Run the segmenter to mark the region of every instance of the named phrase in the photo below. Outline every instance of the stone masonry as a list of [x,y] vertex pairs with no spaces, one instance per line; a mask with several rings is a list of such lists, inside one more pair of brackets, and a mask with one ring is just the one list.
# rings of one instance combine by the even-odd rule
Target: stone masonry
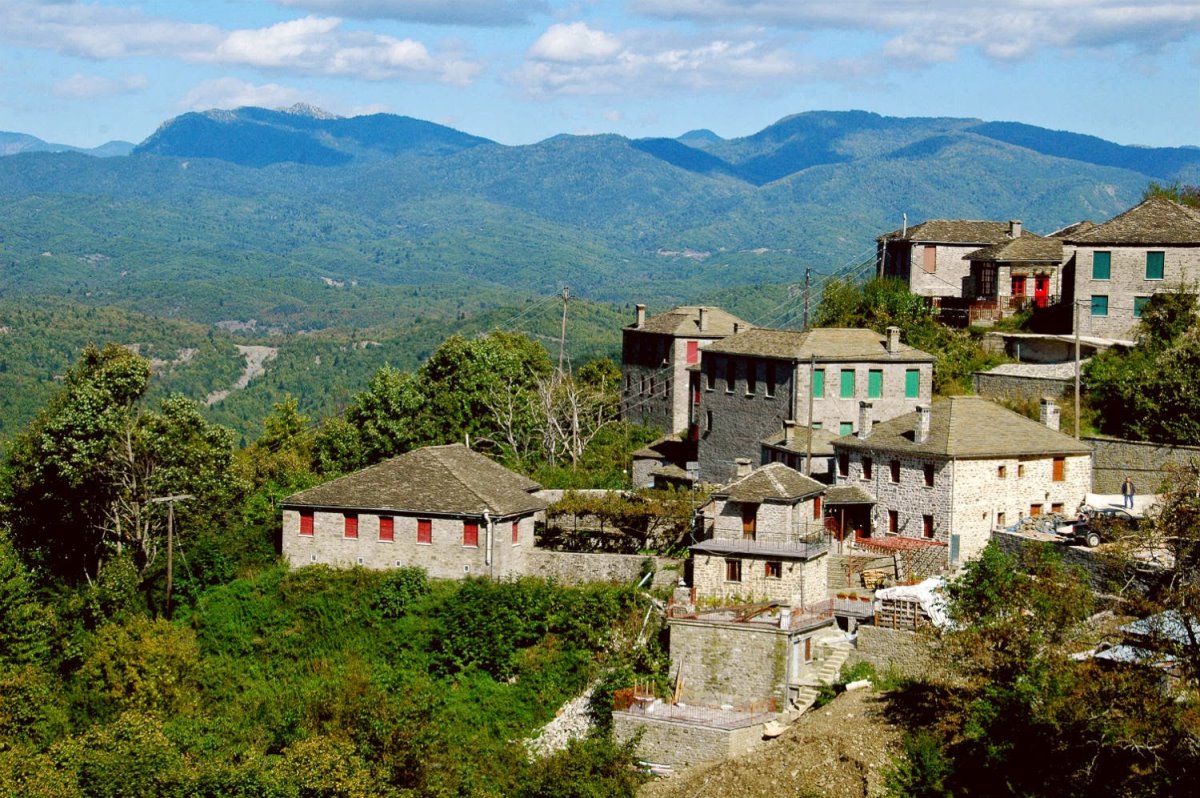
[[[1082,303],[1079,310],[1080,334],[1108,338],[1133,340],[1139,320],[1135,313],[1135,300],[1188,283],[1195,284],[1200,278],[1200,246],[1088,246],[1078,245],[1068,261],[1074,277],[1075,298]],[[1163,253],[1164,270],[1162,279],[1147,279],[1147,255],[1151,252]],[[1097,279],[1094,275],[1093,263],[1097,252],[1109,252],[1111,262],[1108,279]],[[1101,309],[1099,300],[1093,301],[1093,297],[1103,297],[1106,304]]]

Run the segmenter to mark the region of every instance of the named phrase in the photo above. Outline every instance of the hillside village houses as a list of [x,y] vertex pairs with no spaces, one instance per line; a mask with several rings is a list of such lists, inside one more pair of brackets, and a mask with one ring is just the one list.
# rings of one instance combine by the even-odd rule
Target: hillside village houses
[[892,277],[902,280],[913,294],[935,298],[964,296],[964,282],[971,272],[966,256],[975,251],[1023,236],[1020,221],[1000,222],[968,220],[929,220],[910,227],[906,226],[877,237],[877,277]]

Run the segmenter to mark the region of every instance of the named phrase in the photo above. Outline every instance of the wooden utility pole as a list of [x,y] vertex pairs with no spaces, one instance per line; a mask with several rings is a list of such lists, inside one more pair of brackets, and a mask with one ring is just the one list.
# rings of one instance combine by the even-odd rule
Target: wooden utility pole
[[170,496],[153,498],[148,501],[152,503],[166,503],[168,507],[167,538],[167,568],[166,575],[167,579],[165,609],[166,616],[170,618],[170,607],[173,584],[173,536],[174,506],[176,502],[190,500],[195,497],[187,494],[179,494]]
[[805,276],[804,310],[803,323],[803,329],[808,330],[810,325],[810,307],[811,285],[811,267],[806,267]]
[[814,387],[813,382],[815,374],[815,354],[810,354],[809,375],[809,379],[807,423],[807,445],[805,465],[805,475],[811,477],[811,467],[813,427],[813,417]]
[[1074,320],[1073,324],[1074,328],[1074,433],[1075,440],[1080,440],[1080,414],[1081,410],[1080,389],[1080,315],[1079,310],[1081,299],[1075,298],[1073,312]]
[[561,326],[560,339],[560,347],[558,367],[559,376],[562,376],[564,372],[565,350],[565,342],[567,319],[567,309],[570,296],[569,291],[569,287],[564,287],[562,291],[562,297],[563,305]]

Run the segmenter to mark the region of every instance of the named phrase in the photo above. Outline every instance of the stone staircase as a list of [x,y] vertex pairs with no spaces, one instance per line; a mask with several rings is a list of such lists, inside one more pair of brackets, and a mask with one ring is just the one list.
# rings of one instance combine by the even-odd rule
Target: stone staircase
[[804,678],[800,685],[794,706],[785,713],[788,724],[812,707],[819,695],[821,686],[835,683],[843,666],[853,651],[853,645],[839,633],[825,637],[816,642],[818,656],[813,663],[814,667]]

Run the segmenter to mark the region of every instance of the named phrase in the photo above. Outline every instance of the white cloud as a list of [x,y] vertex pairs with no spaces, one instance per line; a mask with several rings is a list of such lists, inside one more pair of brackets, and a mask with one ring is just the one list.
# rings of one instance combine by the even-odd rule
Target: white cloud
[[463,84],[471,81],[483,71],[483,65],[456,52],[436,53],[412,38],[401,39],[371,32],[344,29],[340,19],[331,17],[306,17],[260,28],[224,30],[212,25],[186,23],[145,14],[139,10],[77,3],[43,4],[26,0],[0,0],[0,41],[23,46],[43,48],[94,60],[113,60],[139,56],[149,56],[193,62],[313,74],[355,77],[370,80],[411,79]]
[[390,19],[420,23],[488,27],[499,27],[526,24],[535,15],[549,13],[549,4],[543,0],[400,0],[275,0],[281,5],[300,8],[310,11],[360,19]]
[[117,79],[77,73],[54,85],[52,90],[56,96],[71,99],[86,99],[136,93],[146,88],[149,82],[143,75],[130,75]]
[[289,107],[293,104],[306,101],[307,97],[302,91],[275,84],[256,85],[233,78],[220,78],[202,82],[190,90],[179,103],[180,108],[187,110],[206,110],[214,108],[235,108],[249,106],[272,108]]
[[604,32],[590,28],[586,23],[578,22],[566,24],[555,24],[545,31],[533,44],[529,50],[529,56],[537,60],[570,63],[596,61],[611,57],[621,50],[621,44],[618,39]]
[[632,10],[656,18],[718,25],[755,23],[808,31],[833,30],[858,32],[870,31],[890,37],[882,53],[897,60],[921,63],[951,60],[964,48],[975,48],[991,59],[1002,60],[1024,58],[1043,48],[1107,47],[1124,44],[1150,52],[1200,32],[1200,0],[1012,0],[1003,4],[990,0],[928,0],[919,3],[900,0],[842,0],[838,3],[773,0],[632,0]]

